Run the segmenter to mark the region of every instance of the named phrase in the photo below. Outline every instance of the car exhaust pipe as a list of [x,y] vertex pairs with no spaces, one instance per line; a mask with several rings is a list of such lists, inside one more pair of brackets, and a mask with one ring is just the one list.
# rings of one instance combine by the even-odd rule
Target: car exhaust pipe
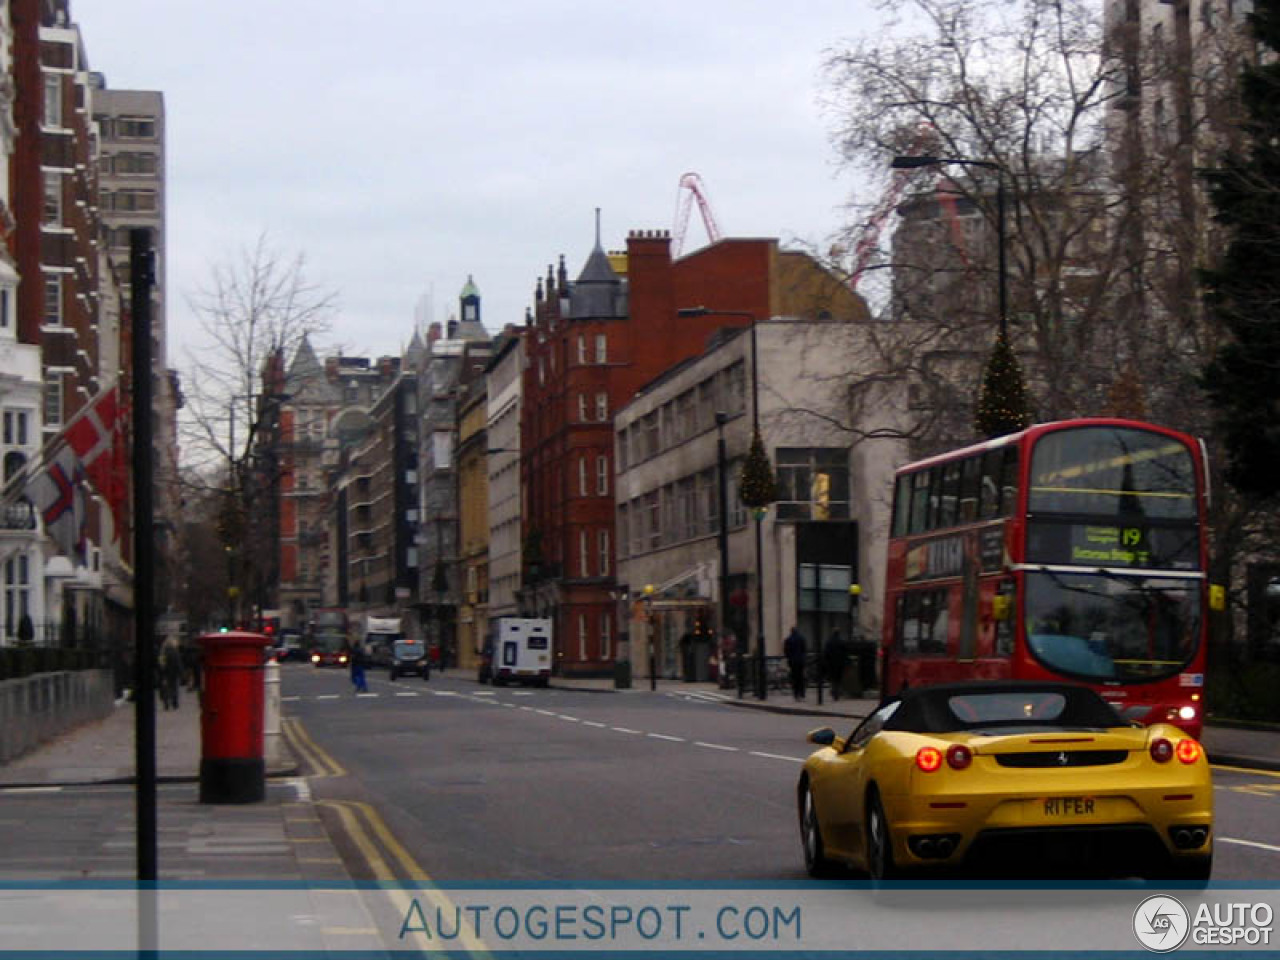
[[952,841],[948,838],[944,837],[938,840],[936,844],[935,850],[937,857],[944,859],[950,856],[954,849]]
[[1203,845],[1207,838],[1207,830],[1203,828],[1195,828],[1191,833],[1191,846],[1197,848]]
[[917,841],[917,848],[919,856],[926,858],[932,857],[934,849],[934,840],[930,837],[923,837]]
[[1180,849],[1188,849],[1191,845],[1191,831],[1184,828],[1178,828],[1173,833],[1174,845]]

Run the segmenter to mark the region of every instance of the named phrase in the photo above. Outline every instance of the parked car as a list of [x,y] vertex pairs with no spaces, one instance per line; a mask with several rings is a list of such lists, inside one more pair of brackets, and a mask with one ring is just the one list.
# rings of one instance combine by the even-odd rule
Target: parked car
[[836,860],[864,869],[877,881],[925,868],[1009,864],[1016,873],[1030,867],[1206,882],[1212,870],[1213,794],[1210,768],[1202,745],[1176,726],[1129,724],[1106,700],[1087,688],[1061,683],[993,681],[907,689],[883,705],[843,738],[827,727],[808,734],[819,748],[805,763],[796,791],[804,860],[811,875],[823,875]]

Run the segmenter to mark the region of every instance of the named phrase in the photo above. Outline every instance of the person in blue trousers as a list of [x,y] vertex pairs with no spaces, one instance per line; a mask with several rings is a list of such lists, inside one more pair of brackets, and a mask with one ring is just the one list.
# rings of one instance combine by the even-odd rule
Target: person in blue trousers
[[348,658],[351,678],[356,694],[368,692],[365,674],[365,657],[361,644],[351,644],[348,653]]

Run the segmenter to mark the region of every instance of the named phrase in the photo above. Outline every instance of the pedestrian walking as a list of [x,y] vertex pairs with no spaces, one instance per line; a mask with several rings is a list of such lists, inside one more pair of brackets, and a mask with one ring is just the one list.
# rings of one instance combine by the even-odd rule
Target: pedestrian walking
[[348,659],[351,679],[354,687],[354,692],[358,694],[367,692],[367,686],[365,674],[365,656],[361,643],[350,644],[348,651]]
[[805,677],[806,639],[794,625],[784,642],[784,653],[789,669],[793,696],[796,701],[803,700],[805,696]]
[[847,656],[847,648],[838,627],[832,633],[823,652],[823,669],[829,685],[833,701],[839,700],[842,689]]
[[171,638],[165,641],[162,647],[160,662],[160,693],[164,709],[179,709],[179,692],[181,681],[182,667],[180,653],[176,641]]

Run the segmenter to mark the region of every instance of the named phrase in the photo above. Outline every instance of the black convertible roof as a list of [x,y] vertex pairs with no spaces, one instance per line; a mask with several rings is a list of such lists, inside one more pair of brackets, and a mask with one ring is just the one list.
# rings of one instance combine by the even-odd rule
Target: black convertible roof
[[884,729],[926,733],[942,733],[968,729],[976,725],[961,719],[951,708],[950,703],[953,697],[988,695],[1057,694],[1065,699],[1064,708],[1052,726],[1091,727],[1116,727],[1128,725],[1110,704],[1091,689],[1074,684],[1054,681],[995,680],[991,681],[972,681],[904,689],[895,699],[901,700],[901,707],[886,721]]

